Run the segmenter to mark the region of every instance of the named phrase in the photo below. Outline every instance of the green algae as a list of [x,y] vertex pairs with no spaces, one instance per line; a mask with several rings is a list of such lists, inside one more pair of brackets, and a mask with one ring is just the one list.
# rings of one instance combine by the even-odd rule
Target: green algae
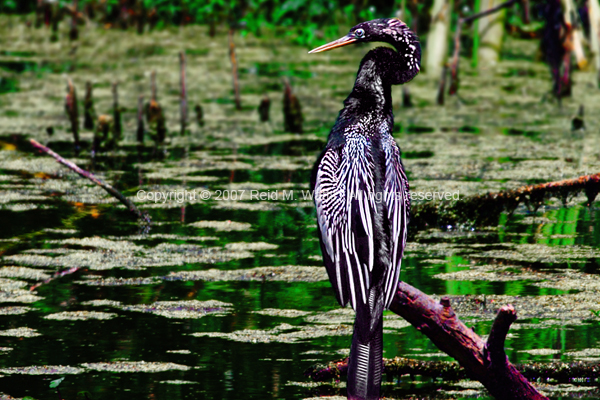
[[[42,332],[49,346],[69,352],[77,371],[86,377],[78,383],[93,390],[114,387],[124,388],[117,398],[148,397],[154,383],[111,381],[110,374],[117,371],[176,371],[178,379],[160,380],[169,387],[201,385],[207,397],[221,398],[228,388],[243,387],[260,398],[275,397],[268,387],[280,387],[279,398],[305,398],[300,369],[288,367],[299,353],[324,361],[346,354],[355,314],[350,308],[338,309],[320,256],[312,201],[255,200],[250,194],[307,189],[310,171],[354,79],[356,67],[366,48],[330,53],[318,62],[302,48],[277,43],[278,58],[290,61],[273,63],[273,39],[241,38],[238,44],[243,102],[249,107],[234,113],[231,98],[226,35],[207,38],[203,27],[185,26],[175,32],[165,30],[138,37],[128,32],[89,29],[72,56],[68,45],[48,42],[42,30],[3,30],[0,40],[15,58],[13,48],[26,53],[33,70],[18,73],[19,90],[0,97],[0,213],[8,228],[24,228],[15,239],[9,229],[1,241],[0,290],[0,319]],[[457,313],[484,336],[501,305],[514,304],[520,317],[511,329],[507,344],[511,360],[545,360],[549,357],[594,359],[598,328],[591,311],[600,309],[596,296],[598,247],[597,206],[581,207],[587,200],[582,195],[568,198],[564,209],[561,199],[549,199],[535,215],[522,206],[495,227],[473,227],[466,220],[456,226],[430,226],[411,239],[406,248],[402,279],[437,297],[448,294]],[[410,83],[415,108],[401,110],[396,103],[397,140],[403,151],[412,191],[460,192],[460,197],[514,188],[533,182],[558,180],[600,171],[597,140],[593,132],[569,133],[570,119],[580,103],[586,104],[586,126],[598,126],[600,94],[586,88],[595,82],[592,72],[576,72],[575,101],[565,101],[562,109],[540,100],[550,86],[546,65],[504,59],[491,74],[477,74],[463,62],[462,105],[451,101],[445,109],[434,105],[435,89],[425,74]],[[78,87],[92,80],[97,109],[106,113],[111,109],[110,81],[119,80],[125,129],[122,147],[95,160],[95,173],[115,185],[154,217],[150,234],[141,234],[112,197],[48,158],[32,154],[23,138],[33,137],[90,170],[89,150],[74,158],[63,107],[64,77],[52,71],[63,68],[67,59],[74,69],[68,73]],[[178,131],[177,114],[179,105],[176,57],[180,48],[188,48],[189,100],[203,105],[206,127],[190,126],[189,137],[171,137],[153,157],[150,147],[135,155],[134,108],[139,94],[146,94],[150,69],[156,69],[169,131]],[[265,93],[272,99],[281,99],[279,76],[302,76],[292,84],[305,109],[306,135],[282,133],[283,114],[273,110],[270,126],[260,126],[255,107]],[[386,350],[436,360],[442,355],[402,320],[388,314],[384,320]],[[446,398],[486,396],[473,382],[447,385],[418,382],[420,392],[407,380],[395,382],[402,394],[386,393],[386,398]],[[0,372],[12,376],[18,368],[31,368],[32,373],[60,374],[58,367],[19,367],[28,364],[62,363],[52,351],[41,363],[36,357],[35,338],[13,342]],[[137,199],[137,190],[176,191],[184,189],[208,190],[211,200],[157,203]],[[146,360],[161,360],[175,340],[192,353],[168,352],[170,358],[211,371],[204,375],[149,362],[98,363],[94,361],[137,359],[142,348]],[[80,328],[85,322],[66,323],[48,316],[107,315],[120,317],[96,322],[99,334]],[[555,385],[542,388],[552,396],[594,396],[593,388]],[[509,38],[507,46],[526,60],[537,50],[531,43]],[[215,198],[225,190],[242,192],[235,201]],[[221,300],[225,303],[212,308],[193,301]],[[247,355],[250,362],[229,360],[230,353]],[[151,395],[174,399],[184,395],[168,392]],[[31,383],[31,393],[46,393],[39,383]],[[32,291],[28,288],[55,275],[60,275]],[[79,306],[98,307],[100,311],[77,311]],[[82,142],[89,143],[93,133],[83,131]],[[560,343],[560,352],[548,355],[547,350]],[[82,342],[84,351],[63,343]],[[119,339],[118,355],[113,342],[98,337]],[[400,99],[400,88],[393,88],[394,99]],[[343,384],[328,387],[335,394]],[[73,267],[77,273],[59,276]],[[53,137],[45,132],[52,125]]]
[[309,312],[298,310],[288,309],[284,310],[280,309],[263,309],[255,311],[254,312],[261,315],[265,315],[277,317],[296,318],[306,316]]
[[4,330],[0,331],[0,336],[16,337],[21,338],[30,338],[40,336],[42,335],[39,333],[34,329],[26,327],[19,327],[21,328],[16,328]]
[[284,267],[260,267],[244,270],[223,270],[211,269],[203,271],[190,271],[172,272],[163,279],[168,280],[180,280],[191,281],[195,280],[212,281],[273,281],[296,282],[315,282],[327,280],[327,275],[323,268],[299,266],[286,266]]
[[137,361],[115,361],[112,362],[84,363],[80,365],[92,371],[104,371],[116,373],[158,373],[168,371],[186,371],[190,369],[189,366],[173,363]]
[[177,385],[196,385],[200,384],[199,382],[180,380],[166,380],[164,381],[163,381],[158,382],[164,384]]
[[31,307],[19,306],[9,306],[7,307],[0,307],[0,315],[19,315],[24,314],[32,310],[32,308]]
[[251,229],[251,224],[227,220],[228,221],[198,221],[190,224],[190,226],[201,228],[209,228],[213,229],[217,231],[227,231],[225,232],[234,231],[243,231]]
[[216,332],[197,332],[192,334],[192,336],[199,337],[204,337],[221,338],[237,342],[246,343],[295,343],[310,340],[314,340],[322,337],[341,336],[350,336],[353,330],[352,326],[331,324],[327,325],[303,326],[298,327],[287,324],[282,324],[269,330],[247,329],[228,333]]
[[113,313],[98,312],[84,311],[66,311],[58,313],[46,315],[44,318],[49,320],[70,321],[76,321],[99,320],[108,320],[117,317],[117,314]]
[[210,315],[222,316],[231,312],[231,304],[215,300],[205,301],[189,300],[187,301],[162,301],[147,305],[138,305],[126,306],[120,307],[126,311],[130,311],[148,313],[172,319],[198,319]]
[[[62,243],[76,247],[95,248],[95,250],[60,249],[56,252],[45,250],[50,253],[64,253],[55,257],[41,254],[18,254],[4,257],[5,261],[20,265],[40,267],[50,267],[73,268],[87,267],[93,270],[102,271],[117,268],[136,270],[152,267],[182,265],[188,263],[214,263],[237,259],[252,257],[252,253],[242,250],[211,247],[210,248],[194,245],[182,245],[163,243],[151,248],[136,246],[129,242],[117,241],[95,238],[87,238],[83,239],[69,239],[54,242],[50,244],[58,244]],[[110,247],[112,243],[115,247]]]
[[180,354],[191,354],[191,351],[189,350],[168,350],[167,353]]
[[0,277],[5,277],[20,278],[32,280],[45,280],[51,277],[51,276],[47,270],[36,269],[24,267],[18,267],[4,266],[0,271]]
[[67,375],[80,374],[84,372],[85,370],[81,368],[71,366],[53,365],[44,365],[42,366],[32,366],[18,367],[4,368],[0,369],[0,372],[8,374],[31,375]]

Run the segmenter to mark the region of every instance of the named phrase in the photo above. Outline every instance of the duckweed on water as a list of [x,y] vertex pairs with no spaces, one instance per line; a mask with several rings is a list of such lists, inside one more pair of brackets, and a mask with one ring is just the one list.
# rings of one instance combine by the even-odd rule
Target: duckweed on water
[[211,228],[217,231],[222,231],[226,232],[233,231],[245,231],[251,229],[251,224],[247,223],[237,222],[227,220],[229,221],[197,221],[188,225],[199,228]]
[[180,354],[191,354],[191,351],[189,350],[168,350],[167,353]]
[[[317,63],[302,49],[271,38],[236,37],[244,104],[256,105],[234,113],[229,69],[221,67],[228,56],[226,34],[208,38],[204,27],[191,26],[139,35],[120,31],[87,29],[72,55],[64,44],[48,42],[43,30],[7,28],[0,23],[2,48],[31,52],[38,59],[58,64],[61,58],[72,60],[69,76],[80,89],[87,80],[94,85],[94,105],[100,113],[112,110],[111,81],[119,80],[125,134],[121,147],[90,160],[91,131],[81,131],[82,153],[75,158],[64,112],[64,76],[50,71],[17,73],[20,91],[1,95],[6,113],[0,116],[0,216],[5,223],[0,242],[0,319],[9,344],[2,356],[0,386],[12,396],[43,398],[48,393],[47,382],[22,375],[77,374],[64,390],[90,390],[92,398],[104,398],[107,386],[121,389],[110,398],[219,398],[237,392],[263,398],[305,399],[307,387],[321,390],[311,382],[300,382],[307,366],[346,355],[355,313],[338,307],[322,265],[312,201],[294,196],[294,201],[252,198],[251,193],[308,190],[310,171],[352,82],[365,47],[332,54]],[[429,226],[413,238],[406,249],[401,278],[437,298],[448,294],[457,313],[482,336],[487,334],[500,305],[515,304],[519,317],[506,341],[510,359],[517,362],[598,358],[599,323],[590,310],[600,309],[597,297],[600,219],[596,204],[585,208],[583,195],[568,199],[566,209],[559,199],[551,199],[535,214],[520,206],[512,216],[502,215],[498,226]],[[404,161],[413,192],[460,192],[461,197],[505,190],[540,181],[554,181],[600,171],[599,142],[591,130],[600,124],[600,92],[588,88],[596,82],[593,72],[576,72],[573,101],[565,99],[562,109],[540,100],[549,86],[547,66],[529,61],[538,49],[531,43],[508,37],[507,45],[518,59],[502,60],[489,75],[477,73],[464,62],[463,105],[435,106],[435,88],[424,74],[411,83],[414,108],[395,108],[398,143],[407,156]],[[178,93],[177,53],[186,47],[195,51],[188,52],[189,101],[203,107],[206,127],[191,126],[187,136],[167,138],[164,148],[136,147],[134,110],[139,94],[147,94],[148,67],[155,68],[169,131],[177,131]],[[275,58],[290,61],[277,67],[301,72],[291,82],[305,109],[305,132],[302,137],[282,132],[283,114],[273,111],[270,126],[259,125],[255,107],[264,96],[281,99],[279,76],[264,75],[257,80],[252,68]],[[143,235],[111,196],[47,158],[34,154],[25,141],[32,137],[108,181],[149,212],[154,222],[148,235]],[[385,397],[443,399],[487,395],[476,384],[429,382],[405,378],[384,385]],[[423,336],[396,316],[385,315],[385,357],[410,354],[423,359],[439,359],[441,355]],[[208,190],[211,200],[157,203],[137,199],[138,190],[175,191]],[[596,389],[555,385],[542,387],[552,396],[599,396]],[[585,103],[587,132],[570,133],[570,117]],[[326,386],[325,393],[338,394],[343,384]],[[225,191],[237,191],[238,198],[215,198]],[[148,378],[150,370],[172,375]],[[160,42],[160,54],[145,51]],[[131,380],[114,377],[128,370]],[[402,88],[393,88],[397,100]]]
[[85,363],[81,364],[85,368],[96,371],[102,371],[120,373],[137,373],[141,372],[146,373],[156,373],[168,371],[188,371],[191,367],[184,365],[172,363],[151,362],[141,361],[117,361],[115,362]]
[[322,268],[299,266],[284,266],[280,267],[260,267],[243,270],[223,270],[211,269],[203,271],[188,271],[172,272],[163,279],[170,281],[177,280],[192,281],[196,280],[207,281],[272,281],[295,282],[315,282],[327,280],[327,274]]
[[45,280],[51,277],[48,270],[36,269],[24,267],[20,267],[4,266],[0,271],[0,277],[5,277],[20,278],[34,280]]
[[0,307],[0,315],[19,315],[24,314],[34,309],[30,308],[32,307],[18,306],[10,306],[8,307]]
[[211,315],[223,316],[231,312],[231,304],[215,300],[205,301],[190,300],[188,301],[166,301],[156,302],[150,305],[143,305],[123,306],[122,309],[126,311],[133,311],[137,312],[150,313],[168,318],[183,319],[196,319]]
[[104,250],[101,246],[107,245],[110,241],[95,239],[84,240],[74,239],[67,239],[68,243],[81,245],[89,242],[90,247],[99,246],[97,250],[70,250],[56,257],[33,254],[17,254],[4,257],[5,261],[15,264],[40,267],[48,267],[77,268],[86,267],[92,270],[102,271],[117,268],[133,270],[144,269],[148,267],[171,266],[182,265],[190,263],[214,263],[253,257],[253,254],[247,251],[240,251],[224,250],[220,248],[209,248],[193,245],[179,245],[164,243],[152,248],[147,248],[115,242],[116,247]]
[[82,311],[66,311],[64,312],[46,315],[44,318],[49,320],[72,321],[100,320],[108,320],[117,317],[117,314],[111,313],[100,312]]
[[26,327],[19,327],[21,328],[17,328],[0,331],[0,336],[4,336],[24,338],[30,338],[40,336],[42,335],[39,333],[34,329]]
[[68,375],[79,374],[83,373],[86,369],[71,366],[53,365],[45,365],[41,366],[34,366],[18,367],[6,368],[0,369],[0,372],[8,374],[33,375]]
[[307,340],[314,340],[322,337],[341,336],[350,336],[354,328],[350,325],[329,325],[307,326],[292,326],[285,323],[268,330],[260,330],[256,329],[236,331],[231,333],[209,332],[197,332],[190,335],[197,337],[216,337],[244,343],[294,343]]
[[196,385],[200,384],[199,382],[180,380],[167,380],[165,381],[160,381],[159,383],[165,384],[178,385]]
[[254,313],[271,316],[278,317],[293,318],[302,317],[310,313],[308,312],[299,310],[287,309],[264,309],[262,310],[254,311]]

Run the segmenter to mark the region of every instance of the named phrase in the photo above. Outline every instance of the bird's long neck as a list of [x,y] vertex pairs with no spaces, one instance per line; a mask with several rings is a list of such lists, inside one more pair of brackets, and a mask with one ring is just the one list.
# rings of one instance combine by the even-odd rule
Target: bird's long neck
[[[390,71],[397,67],[398,53],[390,48],[382,47],[368,52],[361,62],[353,90],[344,102],[344,108],[341,112],[337,122],[370,124],[380,124],[385,123],[389,129],[393,124],[391,86],[393,81],[390,77]],[[374,126],[361,130],[365,132],[378,131],[380,126]]]

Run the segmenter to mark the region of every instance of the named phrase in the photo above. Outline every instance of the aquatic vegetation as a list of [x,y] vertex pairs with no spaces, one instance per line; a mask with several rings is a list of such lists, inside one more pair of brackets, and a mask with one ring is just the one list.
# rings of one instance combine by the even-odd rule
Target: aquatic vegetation
[[85,320],[106,320],[114,318],[118,315],[117,314],[111,313],[98,312],[78,311],[74,311],[72,312],[64,312],[47,315],[43,318],[53,320],[59,320],[63,321],[66,320],[70,321]]
[[[11,20],[0,15],[0,41],[8,52],[20,51],[25,54],[2,54],[16,69],[1,75],[18,81],[18,90],[0,95],[0,325],[11,336],[2,336],[1,385],[7,396],[45,398],[49,380],[69,374],[61,386],[67,399],[76,398],[65,383],[90,391],[92,399],[101,399],[106,387],[123,388],[110,399],[214,397],[242,388],[260,397],[307,398],[322,387],[303,379],[303,370],[315,363],[344,357],[351,333],[352,312],[335,306],[320,255],[311,198],[302,198],[313,164],[354,77],[355,67],[366,49],[331,55],[328,62],[314,65],[301,46],[285,45],[267,28],[260,39],[253,35],[235,37],[240,69],[240,86],[245,108],[234,114],[226,32],[218,28],[214,38],[207,36],[208,27],[192,25],[171,32],[168,28],[141,35],[112,29],[80,29],[78,50],[70,56],[71,47],[50,42],[44,30],[8,29]],[[519,315],[505,344],[511,361],[527,363],[597,359],[598,318],[589,311],[598,309],[598,204],[586,206],[587,198],[580,194],[563,204],[560,198],[546,199],[536,213],[522,205],[492,226],[474,226],[467,221],[426,227],[410,239],[401,279],[439,297],[448,295],[457,314],[480,335],[487,335],[499,306],[513,303]],[[600,171],[594,127],[600,125],[600,94],[589,89],[596,81],[589,71],[576,74],[577,101],[565,101],[561,111],[553,103],[539,103],[550,85],[546,65],[529,61],[536,50],[536,44],[508,37],[506,46],[512,58],[503,60],[489,77],[462,63],[461,106],[447,98],[445,109],[435,105],[436,88],[427,81],[411,83],[412,108],[395,108],[398,142],[406,155],[404,161],[414,192],[460,192],[461,197],[513,189],[524,185],[564,179]],[[93,83],[94,106],[98,114],[113,115],[112,82],[118,78],[123,137],[119,147],[95,157],[94,173],[113,185],[154,219],[150,232],[145,235],[114,198],[49,158],[33,153],[26,140],[32,137],[90,171],[93,131],[80,128],[81,154],[74,158],[70,127],[64,111],[65,71],[79,89],[88,81]],[[179,132],[180,82],[178,53],[185,50],[188,103],[202,105],[204,127],[188,123],[186,136],[167,137],[157,153],[148,139],[138,154],[137,117],[139,95],[149,99],[150,67],[155,70],[168,132]],[[385,315],[386,357],[405,356],[422,360],[443,360],[439,351],[416,330],[394,315]],[[471,382],[450,383],[405,377],[383,386],[387,397],[451,398],[488,395]],[[270,128],[260,123],[256,108],[266,93],[271,100],[272,111],[281,109],[282,76],[292,77],[294,92],[303,103],[303,135],[283,133],[283,114],[271,111]],[[193,190],[210,192],[211,200],[157,203],[138,199],[137,192]],[[540,386],[553,398],[573,396],[598,397],[597,388],[581,384]],[[581,103],[586,103],[586,131],[570,132],[571,120]],[[252,193],[279,193],[293,190],[294,200],[251,198]],[[238,199],[216,199],[218,191],[238,192]],[[344,384],[324,386],[327,393],[341,393]],[[58,29],[60,41],[67,41],[64,23]],[[77,267],[76,272],[45,280]]]

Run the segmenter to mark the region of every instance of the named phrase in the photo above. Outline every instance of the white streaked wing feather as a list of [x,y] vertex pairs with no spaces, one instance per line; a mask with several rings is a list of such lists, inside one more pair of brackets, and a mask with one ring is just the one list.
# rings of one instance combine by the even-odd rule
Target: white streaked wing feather
[[388,308],[394,295],[399,277],[400,273],[402,257],[406,242],[407,237],[408,215],[410,204],[408,181],[401,164],[399,150],[396,144],[390,136],[389,140],[383,143],[386,163],[386,168],[385,185],[387,198],[386,199],[388,214],[387,216],[391,226],[390,248],[392,255],[390,268],[387,269],[385,280],[385,307]]
[[[315,203],[317,207],[317,218],[325,252],[324,261],[339,302],[344,306],[349,300],[355,309],[358,299],[367,302],[367,294],[370,288],[371,277],[374,261],[374,244],[373,217],[376,212],[373,199],[368,195],[374,192],[373,165],[369,143],[363,138],[348,140],[341,149],[328,149],[322,157],[315,185]],[[357,244],[359,231],[364,231],[366,236],[359,239],[363,242],[367,241],[367,255],[362,248],[358,253]]]

